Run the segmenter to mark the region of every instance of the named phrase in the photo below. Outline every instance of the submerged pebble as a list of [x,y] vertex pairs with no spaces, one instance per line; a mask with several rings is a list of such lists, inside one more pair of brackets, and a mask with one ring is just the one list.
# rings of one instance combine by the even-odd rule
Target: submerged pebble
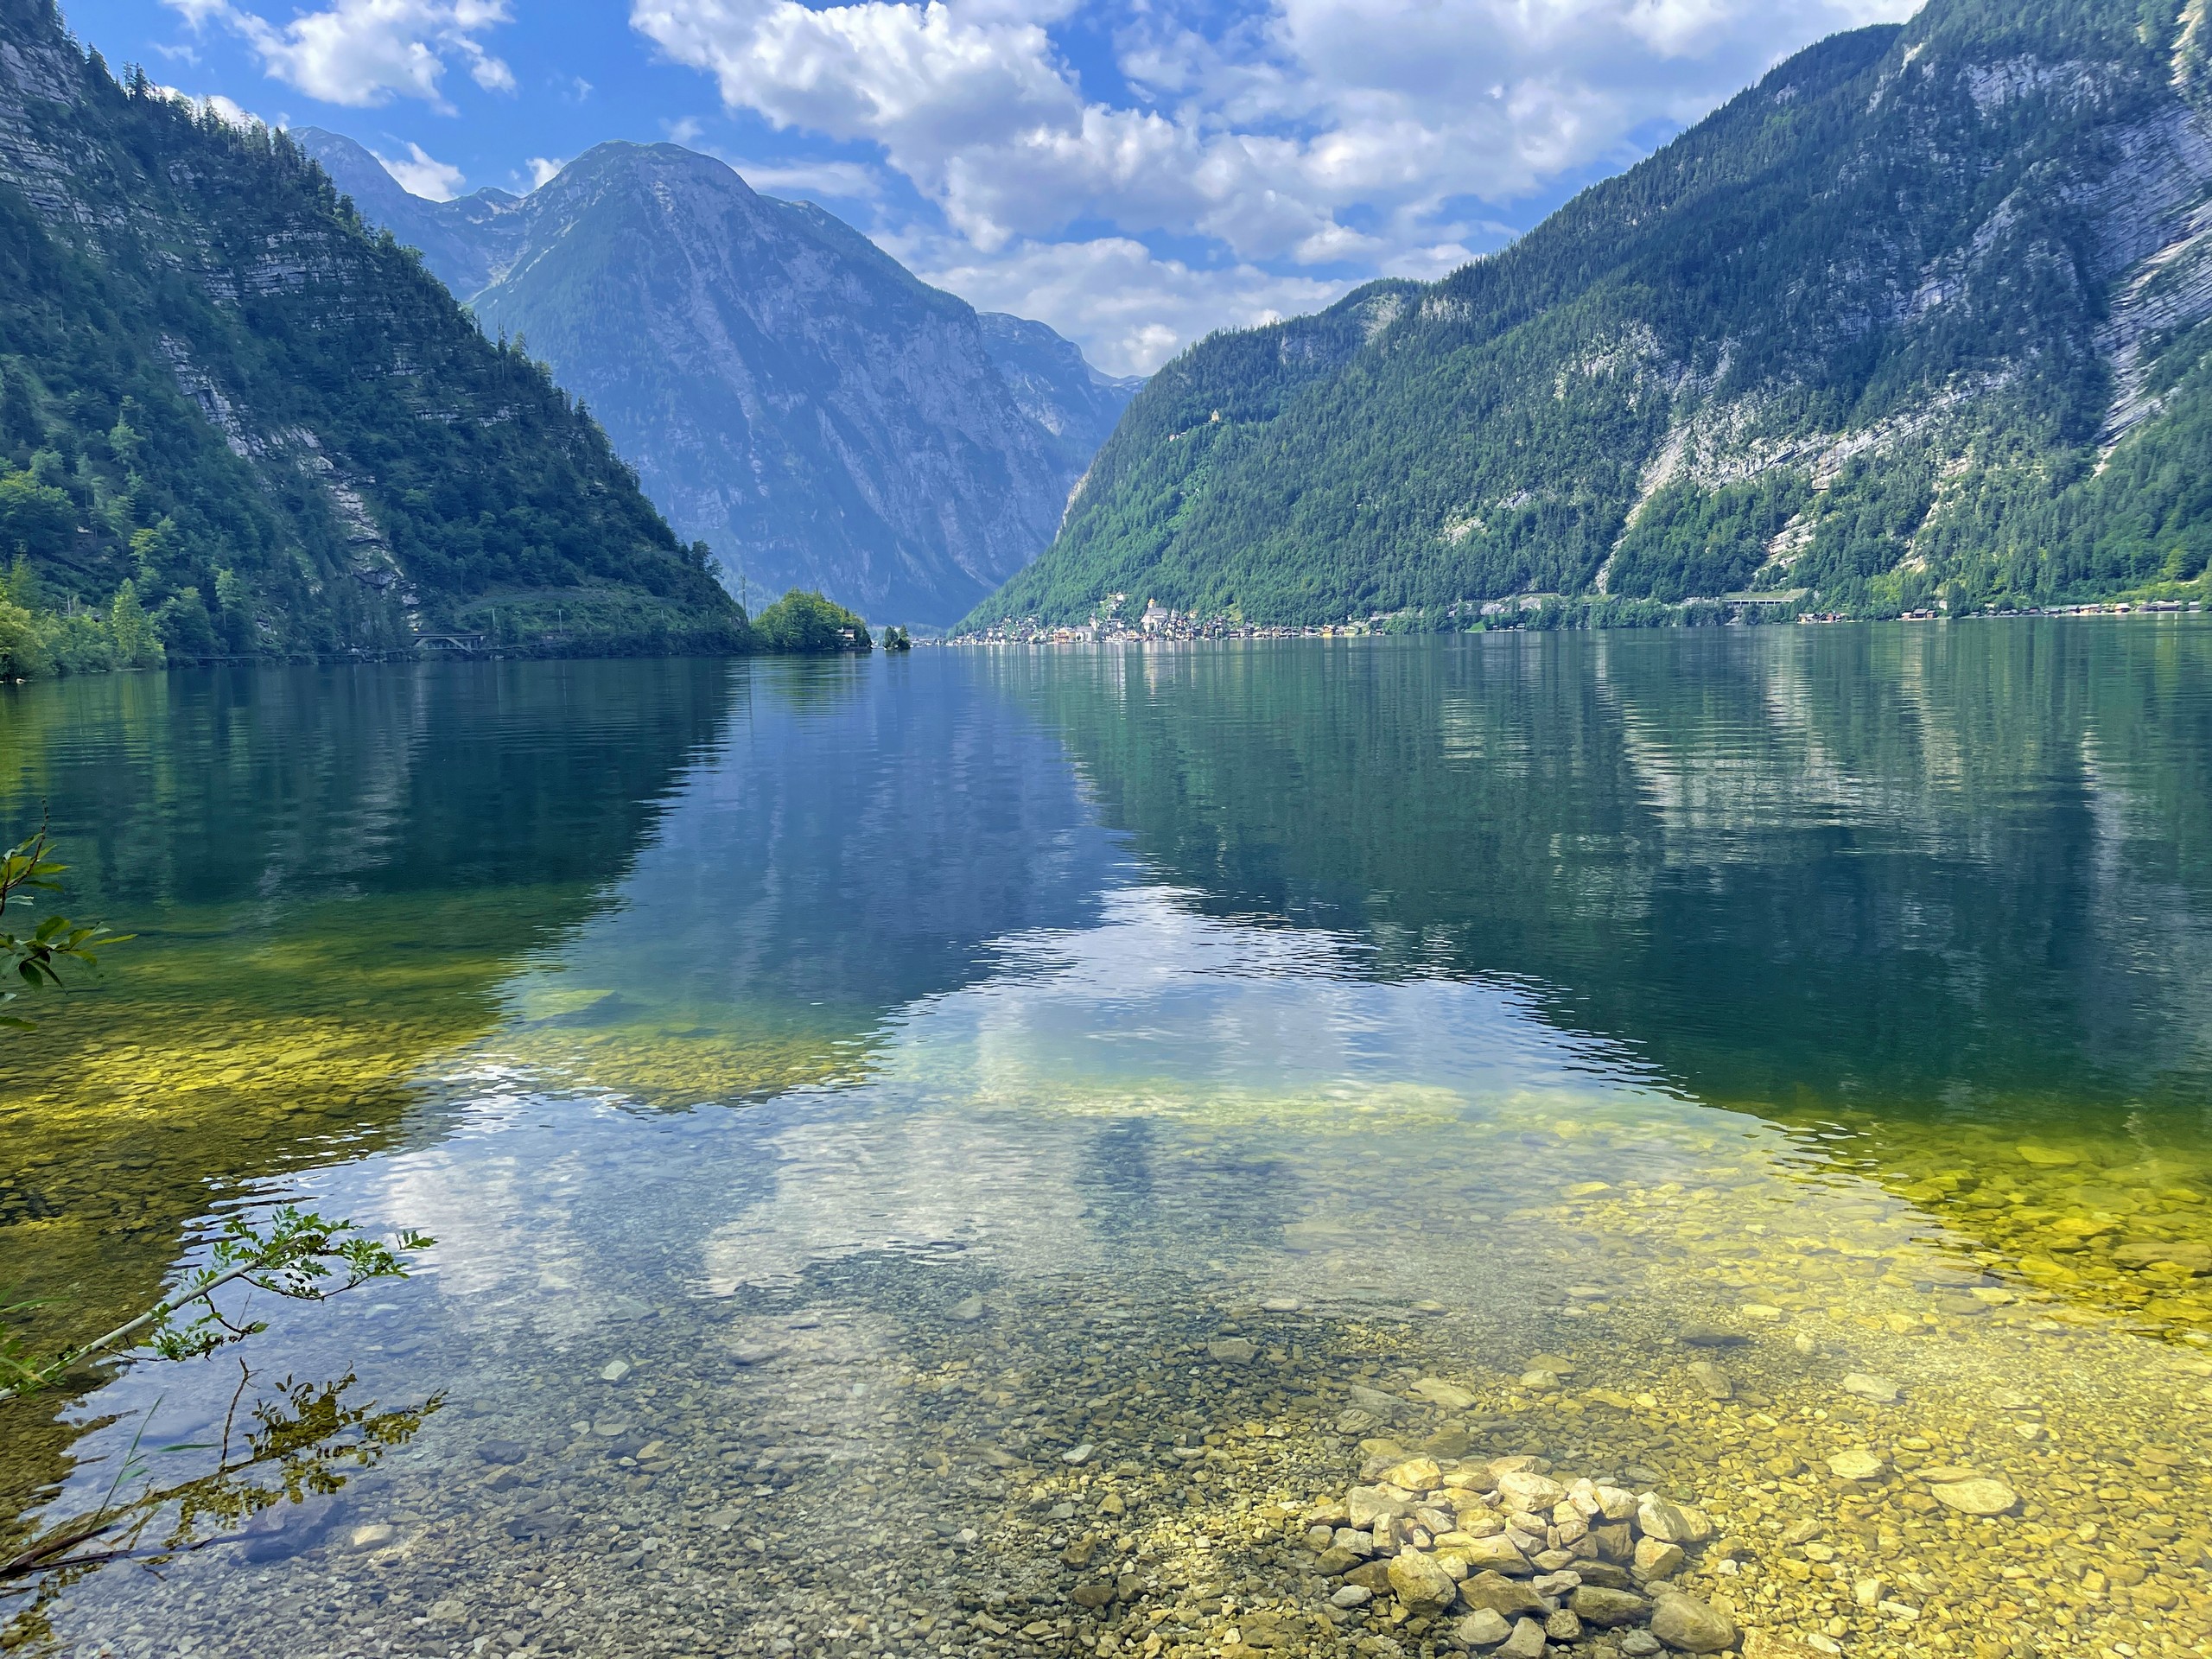
[[[396,1654],[576,1649],[851,1658],[860,1651],[998,1659],[1045,1653],[1143,1659],[1389,1659],[1524,1646],[1551,1659],[1640,1659],[1731,1638],[1748,1659],[1983,1659],[1978,1643],[2021,1633],[2048,1659],[2127,1644],[2145,1658],[2212,1645],[2212,1497],[2200,1450],[2212,1364],[2085,1320],[2023,1283],[1981,1284],[1951,1259],[1843,1218],[1783,1236],[1761,1190],[1707,1186],[1694,1214],[1656,1178],[1483,1224],[1491,1254],[1452,1283],[1424,1257],[1419,1283],[1364,1300],[1341,1295],[1342,1279],[1396,1246],[1388,1227],[1325,1246],[1300,1280],[1269,1259],[1261,1290],[1146,1263],[964,1285],[911,1256],[834,1262],[695,1304],[633,1295],[619,1388],[583,1387],[565,1335],[502,1326],[499,1391],[469,1390],[467,1408],[345,1488],[342,1525],[274,1528],[251,1596],[232,1595],[221,1551],[178,1557],[162,1588],[104,1573],[72,1589],[70,1639],[132,1656],[134,1621],[200,1656],[286,1650],[324,1623]],[[1675,1275],[1652,1296],[1560,1297],[1547,1314],[1492,1294],[1497,1284],[1599,1285],[1616,1255]],[[428,1383],[489,1353],[431,1333],[408,1357]]]

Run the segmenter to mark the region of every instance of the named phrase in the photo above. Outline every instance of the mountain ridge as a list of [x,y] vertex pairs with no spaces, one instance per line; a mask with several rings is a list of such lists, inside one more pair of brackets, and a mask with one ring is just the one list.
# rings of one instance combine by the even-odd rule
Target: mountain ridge
[[1052,539],[1069,496],[1135,385],[1100,373],[1046,325],[984,313],[922,282],[861,234],[817,205],[760,195],[725,163],[671,144],[597,144],[524,198],[490,191],[439,205],[405,194],[365,148],[318,128],[297,135],[368,214],[413,244],[493,334],[520,335],[591,408],[681,535],[706,540],[746,588],[815,588],[876,615],[942,625],[990,592]]
[[1440,625],[1526,595],[1568,595],[1600,620],[1656,620],[1693,600],[1755,590],[1778,606],[1880,614],[1929,605],[1966,609],[2201,579],[2212,547],[2212,510],[2185,481],[2212,461],[2212,136],[2204,118],[2206,22],[2195,1],[2054,0],[2026,10],[1977,0],[1935,0],[1912,21],[1838,35],[1796,55],[1641,164],[1581,194],[1511,247],[1430,283],[1371,283],[1318,315],[1210,338],[1156,373],[1100,454],[1052,548],[963,624],[1084,623],[1113,595],[1249,623],[1307,624],[1412,612]]
[[694,550],[678,543],[589,419],[519,353],[490,343],[413,258],[345,209],[322,173],[283,137],[196,112],[135,72],[122,84],[74,43],[48,0],[0,3],[0,567],[8,566],[0,650],[11,671],[147,664],[170,657],[324,658],[410,652],[421,636],[480,637],[514,654],[733,649],[744,642],[744,621]]

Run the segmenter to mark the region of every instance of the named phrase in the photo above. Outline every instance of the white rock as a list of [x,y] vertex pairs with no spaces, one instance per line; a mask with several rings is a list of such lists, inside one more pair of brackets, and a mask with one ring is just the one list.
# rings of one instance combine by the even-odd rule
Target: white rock
[[1508,1536],[1503,1535],[1475,1540],[1471,1545],[1461,1547],[1455,1552],[1464,1556],[1472,1572],[1496,1571],[1510,1576],[1526,1576],[1532,1569],[1527,1558]]
[[1434,1459],[1425,1457],[1415,1457],[1401,1461],[1385,1471],[1381,1477],[1381,1484],[1402,1489],[1410,1493],[1426,1492],[1438,1487],[1442,1480],[1440,1471]]
[[1389,1580],[1400,1602],[1414,1613],[1434,1613],[1450,1606],[1457,1597],[1458,1583],[1433,1557],[1410,1548],[1401,1551],[1392,1560],[1389,1568]]
[[1844,1377],[1841,1386],[1845,1392],[1882,1404],[1896,1404],[1901,1392],[1899,1385],[1891,1379],[1873,1374],[1851,1373]]
[[1974,1477],[1968,1479],[1936,1484],[1930,1487],[1933,1497],[1948,1508],[1977,1516],[1998,1516],[2011,1511],[2020,1501],[2018,1493],[2000,1481],[1985,1477]]
[[615,1358],[601,1368],[598,1374],[601,1380],[611,1383],[620,1382],[630,1374],[633,1368],[628,1361]]
[[1404,1489],[1386,1484],[1351,1488],[1347,1500],[1351,1525],[1356,1529],[1369,1529],[1377,1519],[1393,1521],[1410,1513],[1414,1495]]
[[1394,1395],[1361,1383],[1351,1383],[1347,1389],[1351,1406],[1372,1415],[1378,1422],[1393,1423],[1407,1411],[1406,1403]]
[[1880,1476],[1887,1465],[1883,1459],[1865,1448],[1852,1448],[1831,1456],[1825,1460],[1831,1472],[1840,1479],[1859,1482],[1870,1481]]
[[1516,1471],[1501,1475],[1497,1484],[1499,1492],[1520,1507],[1533,1510],[1548,1510],[1563,1500],[1567,1489],[1547,1477],[1529,1471]]
[[1503,1617],[1494,1610],[1484,1607],[1459,1620],[1454,1633],[1468,1647],[1490,1648],[1505,1641],[1511,1633],[1512,1627]]
[[1637,1529],[1643,1535],[1668,1543],[1686,1544],[1699,1541],[1697,1529],[1688,1510],[1650,1492],[1639,1497],[1636,1516]]
[[1413,1383],[1413,1391],[1446,1410],[1460,1411],[1471,1408],[1477,1403],[1478,1395],[1463,1387],[1437,1377],[1423,1377]]
[[1681,1650],[1696,1653],[1720,1652],[1734,1646],[1738,1637],[1738,1627],[1727,1614],[1700,1599],[1677,1592],[1662,1591],[1656,1599],[1650,1628],[1663,1643]]

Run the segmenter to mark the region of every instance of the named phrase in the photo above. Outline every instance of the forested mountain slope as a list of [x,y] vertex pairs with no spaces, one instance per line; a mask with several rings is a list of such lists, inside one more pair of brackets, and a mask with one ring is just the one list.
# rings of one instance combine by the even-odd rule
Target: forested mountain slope
[[2075,597],[2201,576],[2212,543],[2212,37],[2203,0],[1935,0],[1910,23],[1841,35],[1802,53],[1637,168],[1583,194],[1513,246],[1431,284],[1371,284],[1320,315],[1209,339],[1154,377],[1094,465],[1054,548],[970,618],[1083,620],[1111,594],[1255,622],[1307,622],[1543,593],[1671,601],[1757,588],[1801,594],[1804,607],[1872,612]]
[[525,198],[490,191],[440,205],[406,195],[353,141],[312,129],[298,136],[367,213],[417,247],[493,334],[521,335],[565,388],[582,397],[682,536],[703,538],[754,593],[816,588],[877,618],[941,624],[952,620],[1050,544],[1069,496],[1138,384],[1101,375],[1046,325],[977,312],[922,281],[822,207],[760,195],[723,162],[672,145],[601,144]]
[[0,567],[12,567],[0,636],[10,669],[225,656],[325,656],[410,649],[420,632],[480,631],[512,651],[569,652],[725,648],[741,638],[741,620],[696,551],[680,546],[592,422],[530,360],[487,341],[416,259],[343,209],[327,179],[289,140],[198,117],[137,76],[123,86],[69,41],[48,0],[0,0]]

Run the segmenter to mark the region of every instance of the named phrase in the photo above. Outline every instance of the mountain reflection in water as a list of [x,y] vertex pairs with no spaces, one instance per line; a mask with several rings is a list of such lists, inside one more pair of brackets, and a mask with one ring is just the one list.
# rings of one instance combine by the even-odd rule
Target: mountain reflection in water
[[[699,1650],[790,1650],[878,1621],[887,1645],[966,1648],[996,1607],[1045,1650],[1140,1644],[1150,1615],[1112,1593],[1069,1611],[1066,1505],[1116,1503],[1096,1544],[1171,1599],[1244,1595],[1330,1624],[1289,1554],[1221,1558],[1267,1503],[1338,1498],[1387,1422],[1347,1389],[1440,1378],[1402,1432],[1659,1475],[1751,1539],[1815,1511],[1868,1570],[1978,1585],[1942,1626],[1977,1640],[2019,1612],[1980,1537],[1920,1536],[1919,1495],[1827,1480],[1828,1455],[1878,1439],[1900,1478],[1943,1452],[2027,1493],[2015,1522],[2042,1529],[2153,1433],[2202,1451],[2197,1353],[2212,1325],[2204,937],[2212,891],[2212,630],[2187,622],[1748,631],[1129,651],[935,652],[865,664],[516,664],[168,681],[128,721],[82,686],[0,703],[27,743],[10,809],[51,791],[58,828],[97,849],[71,906],[145,935],[98,996],[60,1010],[36,1076],[6,1084],[16,1208],[0,1217],[10,1269],[107,1306],[142,1299],[230,1207],[284,1197],[441,1240],[416,1281],[275,1319],[256,1359],[271,1376],[354,1376],[374,1397],[453,1402],[347,1489],[346,1525],[278,1563],[194,1551],[163,1587],[101,1573],[41,1607],[55,1642],[266,1650],[327,1614],[398,1644],[658,1641],[668,1596]],[[207,1369],[138,1365],[0,1439],[21,1528],[59,1524],[149,1407],[216,1416],[227,1384]],[[1765,1573],[1749,1554],[1741,1611],[1862,1636],[1849,1586]],[[2135,1642],[2155,1601],[2037,1591],[2072,1629]],[[2204,1497],[2186,1450],[2132,1476],[2158,1506]],[[1725,1344],[1730,1398],[1686,1387],[1682,1342]],[[1868,1374],[1899,1390],[1890,1408],[1841,1387]],[[1978,1404],[2011,1391],[2036,1414],[2013,1422]]]

